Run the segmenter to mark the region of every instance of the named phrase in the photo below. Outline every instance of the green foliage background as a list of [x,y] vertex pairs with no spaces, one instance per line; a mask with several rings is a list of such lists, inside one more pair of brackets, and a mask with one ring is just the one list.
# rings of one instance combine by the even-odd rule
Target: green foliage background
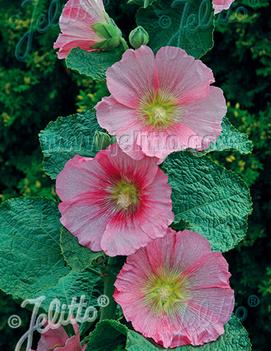
[[[238,129],[247,133],[254,144],[254,154],[246,156],[231,152],[227,152],[214,156],[224,163],[226,167],[239,173],[252,188],[254,211],[250,219],[247,237],[238,248],[227,254],[233,276],[231,281],[236,293],[236,313],[240,316],[245,309],[247,313],[244,323],[250,334],[254,351],[270,350],[271,314],[271,271],[270,252],[271,246],[269,237],[271,212],[271,159],[271,43],[270,0],[236,0],[230,11],[224,12],[216,18],[215,47],[203,59],[215,72],[217,83],[224,91],[228,101],[228,117]],[[59,1],[35,0],[26,2],[1,0],[0,25],[0,202],[8,198],[20,195],[27,196],[43,196],[49,198],[55,198],[54,185],[42,171],[42,159],[38,139],[38,132],[58,116],[65,116],[77,112],[83,112],[98,101],[107,91],[103,83],[94,82],[66,69],[64,62],[58,61],[52,47],[59,31],[57,23],[64,0]],[[29,322],[28,313],[7,296],[1,293],[0,306],[0,350],[12,350],[18,339]],[[107,2],[109,11],[126,35],[134,26],[134,15],[135,7],[126,5],[126,0],[116,1]],[[12,330],[7,325],[8,317],[13,314],[18,314],[23,318],[24,324],[20,330]],[[260,304],[252,308],[249,299],[252,294],[259,298]],[[32,42],[26,33],[32,28]]]

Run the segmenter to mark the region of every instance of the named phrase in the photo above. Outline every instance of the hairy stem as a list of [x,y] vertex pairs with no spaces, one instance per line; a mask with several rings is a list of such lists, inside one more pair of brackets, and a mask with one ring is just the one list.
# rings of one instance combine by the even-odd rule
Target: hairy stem
[[129,47],[125,39],[123,38],[121,38],[121,43],[125,51],[129,49]]
[[101,311],[100,320],[109,319],[114,319],[117,305],[113,298],[114,288],[115,290],[114,285],[116,278],[117,271],[119,267],[119,263],[118,258],[111,258],[111,256],[108,260],[107,268],[105,273],[104,282],[104,294],[109,300],[109,304],[106,306],[101,308]]

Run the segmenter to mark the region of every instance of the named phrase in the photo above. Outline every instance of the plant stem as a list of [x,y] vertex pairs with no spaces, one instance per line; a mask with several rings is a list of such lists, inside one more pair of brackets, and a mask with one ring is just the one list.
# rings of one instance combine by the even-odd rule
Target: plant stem
[[129,47],[125,39],[123,38],[121,38],[121,42],[123,47],[125,51],[129,49]]
[[116,268],[118,268],[118,262],[117,258],[111,258],[111,256],[108,260],[107,268],[105,273],[104,284],[104,295],[108,297],[109,301],[109,303],[106,307],[102,307],[101,310],[100,320],[109,319],[114,319],[117,305],[113,298],[114,289],[114,284],[116,277]]

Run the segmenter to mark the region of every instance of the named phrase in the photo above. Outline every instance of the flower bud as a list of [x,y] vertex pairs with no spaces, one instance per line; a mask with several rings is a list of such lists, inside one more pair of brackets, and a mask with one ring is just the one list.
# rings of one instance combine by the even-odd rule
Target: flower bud
[[105,149],[110,145],[112,141],[110,135],[109,135],[106,133],[98,131],[96,131],[94,137],[94,145],[97,150],[101,150]]
[[78,47],[82,50],[88,51],[103,50],[111,50],[117,47],[122,43],[124,47],[124,41],[120,30],[106,12],[102,0],[68,0],[64,8],[59,22],[61,30],[57,40],[54,44],[54,49],[59,49],[58,54],[58,59],[63,59],[67,57],[72,49]]
[[115,48],[119,46],[121,42],[122,38],[122,34],[120,30],[117,26],[111,18],[109,23],[97,23],[94,25],[92,27],[95,32],[99,37],[104,39],[92,46],[92,48],[106,50],[110,50]]
[[138,27],[131,31],[131,32],[129,36],[129,40],[132,47],[136,49],[140,47],[142,45],[147,45],[149,41],[149,35],[147,31],[141,26],[138,26]]

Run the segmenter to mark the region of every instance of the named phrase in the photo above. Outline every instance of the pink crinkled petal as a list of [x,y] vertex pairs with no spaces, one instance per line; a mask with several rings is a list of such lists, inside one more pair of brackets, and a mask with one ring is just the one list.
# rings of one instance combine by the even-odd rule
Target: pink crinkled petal
[[58,176],[56,182],[56,191],[58,195],[63,202],[58,206],[61,213],[61,222],[71,233],[77,237],[81,245],[88,247],[94,251],[101,251],[100,241],[106,226],[106,224],[111,215],[106,200],[107,193],[106,188],[109,184],[106,173],[97,160],[85,157],[77,156],[67,162],[63,170]]
[[48,351],[58,346],[64,346],[68,338],[68,336],[63,327],[59,327],[56,329],[50,329],[46,332],[42,334],[38,344],[37,351]]
[[[80,244],[89,248],[94,251],[104,250],[109,256],[127,255],[144,246],[151,240],[166,235],[167,227],[173,220],[171,196],[171,189],[168,183],[168,177],[157,167],[157,159],[151,159],[144,157],[140,160],[136,161],[123,152],[117,144],[109,146],[106,150],[99,151],[94,159],[85,157],[77,156],[67,162],[62,172],[58,175],[56,183],[56,191],[62,201],[58,206],[61,213],[61,222],[72,234],[78,238]],[[138,194],[138,202],[133,209],[122,209],[117,206],[112,197],[112,189],[121,181],[127,182],[134,185]]]
[[[143,46],[136,50],[127,50],[122,59],[107,70],[107,85],[112,95],[102,100],[96,107],[99,124],[116,137],[117,141],[123,151],[134,159],[142,159],[143,155],[157,158],[157,162],[162,162],[170,153],[191,148],[199,151],[207,148],[209,144],[217,139],[221,132],[222,120],[227,110],[222,90],[211,85],[214,81],[213,72],[202,62],[188,55],[180,48],[166,46],[160,49],[155,58],[151,48]],[[169,114],[165,125],[160,125],[148,120],[147,114],[151,113],[163,115],[163,113]]]
[[226,102],[223,93],[223,91],[219,88],[211,86],[209,91],[209,95],[205,98],[197,101],[194,103],[190,103],[184,106],[183,107],[183,116],[182,123],[189,127],[196,135],[200,137],[202,141],[202,146],[198,149],[204,149],[208,147],[211,142],[216,140],[220,134],[222,130],[221,126],[223,118],[227,112]]
[[131,130],[138,130],[143,127],[142,122],[137,118],[137,114],[136,110],[130,108],[120,103],[111,96],[103,98],[101,102],[96,105],[97,119],[101,127],[107,130],[111,135],[116,135],[121,145],[125,144],[127,148],[131,143],[127,138],[129,137]]
[[70,160],[66,163],[64,168],[58,175],[56,181],[56,191],[58,195],[62,201],[69,201],[73,200],[79,196],[79,195],[86,194],[93,192],[93,189],[101,189],[106,186],[106,182],[103,180],[106,178],[106,174],[103,169],[100,165],[95,159],[87,157],[83,157],[76,155]]
[[170,93],[181,101],[185,101],[187,100],[192,101],[207,96],[210,84],[214,82],[214,77],[211,69],[208,68],[202,61],[194,59],[193,57],[189,55],[182,49],[174,47],[167,46],[162,48],[156,53],[155,63],[157,68],[157,72],[159,84],[159,88],[164,91]]
[[118,214],[113,217],[108,224],[103,237],[101,245],[103,250],[110,256],[123,255],[128,255],[135,252],[138,248],[146,246],[152,239],[162,237],[167,234],[167,227],[173,221],[174,215],[172,211],[171,194],[171,190],[168,184],[168,177],[158,168],[154,159],[144,159],[135,163],[126,155],[123,152],[121,157],[112,157],[111,161],[115,167],[122,169],[126,169],[126,173],[131,175],[132,179],[136,179],[137,184],[141,184],[141,199],[142,203],[136,213],[127,218]]
[[93,251],[101,251],[101,247],[100,243],[106,227],[108,221],[112,215],[106,211],[105,204],[95,203],[91,195],[86,197],[82,196],[79,200],[71,202],[67,202],[59,204],[59,209],[62,215],[61,218],[61,223],[75,236],[76,236],[80,244],[91,249]]
[[146,46],[142,46],[136,50],[128,49],[123,55],[122,59],[107,70],[107,85],[110,92],[115,99],[122,104],[133,109],[137,107],[142,96],[147,92],[152,90],[154,82],[154,55],[151,49]]
[[126,174],[126,176],[134,180],[143,188],[147,187],[154,182],[155,177],[156,177],[159,170],[156,164],[156,160],[145,157],[139,161],[135,161],[121,150],[118,145],[115,144],[108,147],[108,149],[101,151],[96,155],[96,159],[102,167],[106,172],[106,173],[111,175],[120,174]]
[[[199,236],[198,234],[188,230],[184,230],[177,235],[174,247],[174,266],[177,266],[182,272],[186,268],[190,266],[197,261],[199,257],[203,256],[210,253],[211,248],[209,242],[203,236]],[[197,245],[193,245],[196,241]]]
[[72,49],[78,47],[87,51],[92,51],[91,47],[95,44],[101,41],[101,39],[91,27],[96,23],[102,23],[107,21],[102,1],[80,0],[69,0],[66,4],[61,15],[59,23],[61,31],[54,45],[54,49],[59,49],[58,54],[58,59],[65,59],[71,50]]
[[80,343],[80,338],[78,336],[74,335],[68,339],[63,347],[58,347],[53,350],[55,351],[82,351],[82,349]]
[[138,133],[136,141],[137,144],[145,155],[149,157],[155,157],[162,161],[170,154],[174,152],[183,150],[189,147],[195,146],[195,141],[199,143],[197,136],[195,139],[195,132],[194,132],[184,124],[177,124],[165,130],[157,131],[146,128]]
[[[177,233],[169,229],[167,235],[148,244],[146,248],[140,249],[134,254],[128,257],[116,280],[114,298],[121,306],[126,319],[131,322],[134,328],[148,338],[152,338],[156,342],[166,348],[170,348],[187,345],[198,346],[215,340],[224,333],[224,326],[228,321],[233,310],[234,302],[234,294],[229,284],[229,276],[228,265],[222,254],[212,252],[208,240],[196,233],[186,231]],[[160,274],[162,268],[171,271],[175,274],[179,272],[180,276],[185,283],[186,295],[179,305],[172,312],[154,311],[145,298],[145,290],[148,280],[155,274]]]
[[215,15],[216,14],[222,11],[222,10],[226,10],[230,8],[231,4],[235,1],[233,0],[213,0],[213,6],[215,11]]

